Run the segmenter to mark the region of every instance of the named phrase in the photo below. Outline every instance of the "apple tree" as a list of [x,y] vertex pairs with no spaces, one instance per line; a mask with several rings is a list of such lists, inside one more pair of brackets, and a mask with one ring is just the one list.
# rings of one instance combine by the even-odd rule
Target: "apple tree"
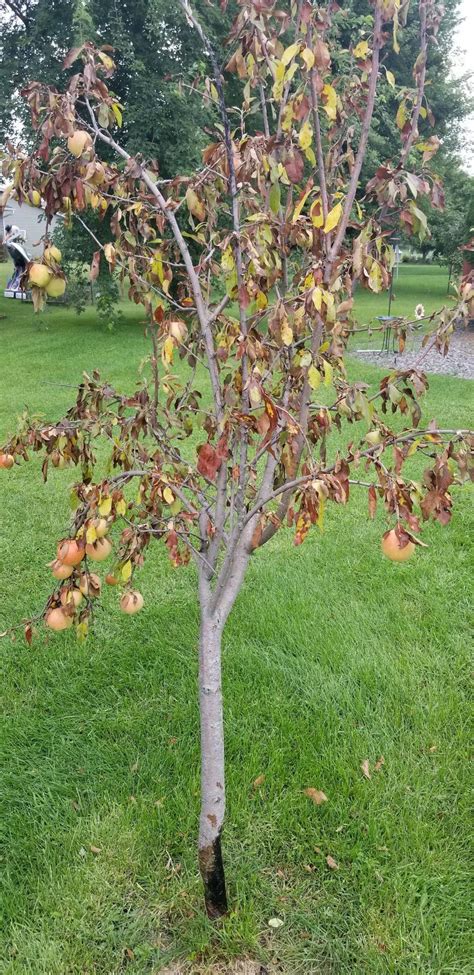
[[[120,608],[129,615],[144,607],[137,580],[151,543],[162,542],[174,567],[196,563],[200,612],[199,691],[202,766],[199,859],[209,917],[219,917],[227,908],[221,841],[225,810],[224,728],[221,676],[222,633],[251,561],[278,531],[290,529],[296,547],[322,522],[326,504],[347,505],[353,490],[367,491],[369,517],[382,502],[391,525],[381,541],[384,554],[397,561],[411,556],[420,545],[420,524],[431,517],[445,526],[451,517],[451,484],[466,479],[472,438],[468,431],[439,429],[435,421],[423,426],[419,400],[428,385],[421,364],[428,348],[446,349],[454,324],[474,300],[474,286],[466,282],[457,307],[439,311],[413,369],[387,374],[376,389],[348,380],[343,360],[350,335],[358,328],[353,321],[354,284],[378,293],[389,285],[394,257],[389,237],[397,226],[412,234],[427,233],[422,198],[442,208],[443,189],[428,165],[437,148],[424,88],[429,45],[434,42],[443,11],[437,0],[420,0],[420,45],[411,87],[398,88],[395,74],[384,67],[384,52],[401,44],[403,0],[372,0],[370,27],[343,49],[337,27],[338,4],[293,0],[239,0],[225,67],[221,67],[189,1],[180,0],[182,13],[209,63],[209,76],[195,80],[188,98],[203,99],[214,112],[214,134],[194,175],[162,180],[154,160],[128,153],[120,141],[123,108],[113,91],[111,50],[86,43],[68,53],[64,67],[78,65],[63,92],[34,81],[24,89],[37,139],[28,155],[11,147],[2,167],[19,202],[40,191],[48,218],[61,212],[67,221],[81,220],[88,207],[108,216],[113,240],[97,246],[89,271],[93,280],[102,264],[128,282],[129,299],[143,306],[151,345],[147,375],[141,375],[134,392],[119,392],[97,373],[82,376],[75,401],[65,415],[46,424],[23,417],[16,433],[2,447],[0,467],[11,468],[41,453],[45,481],[49,466],[78,468],[70,536],[60,540],[52,569],[56,584],[41,614],[25,626],[27,640],[37,619],[53,630],[73,628],[84,638],[102,585],[93,565],[111,559],[105,582],[122,586]],[[377,97],[387,84],[398,93],[399,159],[381,162],[366,185],[359,183]],[[31,286],[36,307],[65,288],[60,255],[45,236],[45,256],[27,267],[24,284]],[[415,453],[427,459],[422,482],[412,481],[405,464]],[[107,469],[96,460],[100,442],[108,448]],[[228,104],[228,80],[241,97],[238,104]],[[398,342],[403,350],[406,326],[398,322]]]

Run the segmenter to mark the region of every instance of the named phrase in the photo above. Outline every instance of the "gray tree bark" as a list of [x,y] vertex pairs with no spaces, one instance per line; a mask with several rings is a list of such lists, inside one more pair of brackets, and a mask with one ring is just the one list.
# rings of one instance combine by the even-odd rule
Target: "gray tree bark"
[[199,690],[201,741],[201,807],[199,837],[199,865],[203,881],[206,907],[209,917],[215,919],[227,913],[227,901],[221,843],[221,835],[225,812],[224,730],[221,669],[222,623],[202,606],[199,646]]

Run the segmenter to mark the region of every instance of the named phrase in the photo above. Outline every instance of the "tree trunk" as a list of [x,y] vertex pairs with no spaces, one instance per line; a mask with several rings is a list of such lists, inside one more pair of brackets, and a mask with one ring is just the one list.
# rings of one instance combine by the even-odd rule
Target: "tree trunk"
[[204,886],[205,902],[208,916],[213,919],[219,918],[227,912],[227,902],[221,844],[221,835],[225,811],[224,733],[221,676],[221,652],[222,624],[214,617],[207,614],[203,607],[201,614],[201,622],[199,648],[199,688],[201,739],[201,807],[199,837],[199,864]]

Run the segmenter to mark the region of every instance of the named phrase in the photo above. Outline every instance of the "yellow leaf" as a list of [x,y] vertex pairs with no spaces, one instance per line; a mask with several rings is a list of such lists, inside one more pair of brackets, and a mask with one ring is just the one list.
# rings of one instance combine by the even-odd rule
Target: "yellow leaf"
[[393,73],[390,70],[386,69],[386,79],[389,85],[393,88],[395,88],[395,77]]
[[128,582],[132,575],[132,564],[130,560],[127,560],[122,567],[121,572],[121,577],[124,582]]
[[369,46],[367,40],[361,40],[356,46],[353,50],[353,55],[357,58],[364,59],[367,57],[369,50]]
[[112,509],[112,497],[106,497],[100,502],[98,510],[101,516],[106,517],[109,515]]
[[284,78],[285,74],[285,64],[281,61],[276,62],[276,70],[275,77],[277,82],[282,82]]
[[268,299],[266,295],[260,290],[258,290],[256,298],[256,305],[258,310],[262,310],[266,308],[268,304]]
[[335,228],[338,224],[341,218],[343,210],[341,203],[339,201],[333,209],[328,213],[324,227],[324,233],[328,233]]
[[305,150],[305,154],[306,158],[312,167],[316,167],[316,158],[313,150],[310,146]]
[[284,345],[288,347],[292,344],[293,340],[293,331],[286,320],[281,327],[281,337]]
[[383,284],[382,274],[380,266],[377,261],[374,260],[370,269],[368,281],[370,289],[376,293],[378,293],[382,290]]
[[399,106],[396,116],[396,123],[399,129],[403,129],[404,126],[407,120],[406,104],[405,101],[402,101]]
[[329,362],[325,359],[323,360],[324,378],[324,382],[325,386],[330,386],[332,382],[333,376],[333,368]]
[[127,508],[126,501],[122,498],[117,502],[116,507],[116,511],[117,515],[121,516],[125,515]]
[[164,501],[168,504],[172,504],[174,502],[175,498],[175,497],[172,491],[169,487],[165,487],[164,491],[163,492],[163,497]]
[[335,120],[337,113],[337,97],[336,92],[332,85],[328,84],[324,84],[322,93],[325,111],[328,116],[331,120]]
[[166,367],[172,364],[174,348],[174,342],[171,336],[168,336],[165,341],[163,345],[162,354],[162,360],[165,367]]
[[309,70],[314,66],[315,62],[315,56],[313,51],[307,46],[301,53],[301,57],[305,63],[307,70]]
[[311,190],[307,190],[297,204],[294,211],[292,219],[292,223],[295,223],[298,219],[300,215]]
[[286,67],[287,67],[299,51],[300,47],[299,43],[292,43],[284,52],[281,59],[281,63]]
[[87,544],[93,544],[97,539],[97,533],[95,528],[93,525],[89,525],[86,532],[86,540]]
[[252,406],[255,407],[259,406],[262,401],[261,391],[258,385],[252,384],[251,383],[249,391],[249,398]]
[[121,129],[122,126],[122,112],[117,103],[113,103],[112,108],[117,124]]
[[311,389],[316,390],[320,386],[321,378],[319,371],[312,364],[308,370],[308,381]]
[[221,265],[224,271],[232,271],[235,267],[235,263],[233,251],[230,245],[222,252]]
[[313,136],[313,132],[312,128],[307,121],[303,125],[300,131],[299,136],[299,144],[302,149],[306,150],[311,144]]
[[321,311],[323,294],[322,289],[318,286],[316,286],[313,291],[312,295],[312,299],[314,304],[317,311]]

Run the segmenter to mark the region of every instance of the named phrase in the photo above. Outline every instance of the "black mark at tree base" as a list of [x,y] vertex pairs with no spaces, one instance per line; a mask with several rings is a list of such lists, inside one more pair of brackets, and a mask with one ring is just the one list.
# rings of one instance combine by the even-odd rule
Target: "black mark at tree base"
[[225,915],[228,910],[224,869],[221,845],[221,834],[219,834],[213,843],[199,851],[199,865],[204,887],[205,904],[208,916],[212,919],[217,919]]

